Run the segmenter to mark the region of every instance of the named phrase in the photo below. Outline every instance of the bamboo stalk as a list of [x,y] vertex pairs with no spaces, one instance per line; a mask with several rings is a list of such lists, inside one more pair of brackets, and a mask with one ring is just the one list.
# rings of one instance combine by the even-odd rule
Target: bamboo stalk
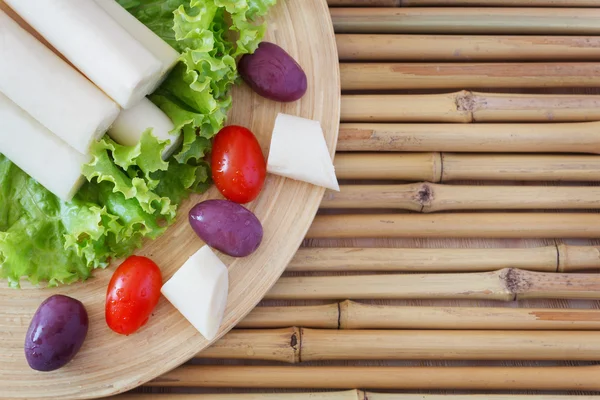
[[477,390],[566,390],[595,391],[600,390],[600,382],[598,378],[600,366],[554,367],[336,367],[252,366],[182,366],[148,383],[147,386],[186,387],[263,388],[290,388],[333,389],[352,388],[422,390],[434,389]]
[[307,234],[307,238],[423,238],[549,238],[575,238],[594,239],[600,237],[600,214],[592,213],[452,213],[448,214],[394,214],[372,215],[323,215],[317,216]]
[[[386,393],[378,393],[368,392],[364,399],[371,400],[597,400],[597,396],[565,395],[530,395],[508,394],[481,394],[459,395],[451,395],[445,394],[441,395],[437,394],[408,394]],[[359,400],[363,400],[363,398],[359,398]]]
[[341,61],[495,61],[556,61],[578,60],[583,61],[598,60],[600,56],[600,38],[592,36],[476,36],[450,35],[398,35],[366,34],[337,34],[336,38],[338,53]]
[[156,394],[128,394],[115,397],[116,400],[237,400],[366,400],[479,400],[597,400],[597,397],[592,396],[566,395],[545,395],[541,396],[531,395],[438,395],[418,394],[396,393],[380,393],[366,392],[355,390],[335,392],[278,393],[252,393],[230,394],[175,394],[161,393],[157,399]]
[[428,272],[477,272],[492,271],[509,267],[542,272],[567,272],[600,269],[600,246],[573,246],[561,244],[557,246],[551,246],[528,248],[311,248],[300,248],[288,266],[287,272],[325,272],[370,271]]
[[[311,248],[300,248],[288,266],[286,271],[295,272],[333,272],[356,271],[388,271],[411,272],[477,272],[492,271],[508,267],[545,272],[557,272],[557,248],[552,246],[529,248]],[[591,269],[600,269],[600,259],[598,255],[598,248],[594,248],[597,255],[591,255],[575,265],[579,267],[587,266]],[[569,263],[565,263],[563,271],[572,271],[569,257]],[[570,246],[564,246],[571,254],[575,253]],[[573,259],[580,259],[580,256],[574,256]]]
[[600,86],[600,67],[598,63],[574,63],[542,62],[538,63],[340,63],[341,90],[393,90],[416,89],[435,89],[492,88],[496,89],[513,88],[549,88],[578,87],[583,88]]
[[598,269],[600,260],[600,248],[593,246],[571,246],[563,244],[559,244],[557,247],[558,251],[558,267],[557,271],[562,272],[566,272],[580,270]]
[[339,320],[340,329],[458,329],[509,330],[597,330],[600,326],[600,310],[572,309],[535,309],[472,307],[409,307],[387,306],[364,304],[351,301],[346,301],[339,304],[340,313]]
[[375,7],[394,7],[402,5],[403,0],[327,0],[327,2],[330,7],[347,6]]
[[238,328],[264,329],[271,328],[285,328],[289,326],[302,326],[308,328],[343,329],[393,329],[496,330],[598,330],[600,326],[600,310],[580,309],[536,309],[491,307],[413,307],[365,304],[352,301],[346,301],[322,306],[284,307],[258,307],[244,320],[239,324]]
[[339,153],[335,160],[336,176],[341,179],[401,180],[412,181],[447,182],[459,180],[475,181],[479,180],[498,181],[514,180],[519,181],[597,181],[600,173],[600,158],[595,155],[515,154],[486,154],[440,153]]
[[600,122],[585,122],[581,123],[492,124],[397,124],[353,123],[341,124],[337,147],[337,151],[359,151],[444,152],[538,153],[600,153]]
[[442,174],[441,157],[440,153],[406,153],[391,155],[382,155],[377,153],[363,154],[340,153],[336,155],[335,164],[336,174],[339,179],[391,179],[439,182]]
[[326,330],[303,329],[301,355],[302,361],[341,360],[579,360],[594,361],[600,358],[600,339],[597,332],[511,331],[444,331],[434,330],[400,331],[386,330],[382,331]]
[[597,332],[583,331],[521,331],[489,330],[483,331],[461,330],[324,330],[289,328],[285,335],[283,330],[234,330],[210,348],[198,354],[198,358],[268,360],[295,364],[301,362],[322,361],[379,360],[516,360],[520,361],[549,360],[592,361],[600,359],[600,336]]
[[[114,400],[364,400],[364,393],[356,390],[338,392],[321,392],[299,393],[250,393],[228,394],[223,393],[217,394],[177,394],[161,393],[160,395],[154,394],[130,394],[122,395],[112,398]],[[546,400],[561,400],[551,397]],[[521,400],[519,397],[511,400]],[[584,396],[581,400],[587,400]],[[409,396],[408,400],[413,400]],[[562,400],[572,400],[566,398]],[[576,399],[580,400],[580,396]],[[497,399],[501,400],[507,399]]]
[[550,8],[460,8],[456,7],[440,8],[331,8],[330,11],[336,33],[425,33],[448,34],[527,34],[550,35],[595,35],[600,33],[600,10],[596,8],[577,9],[565,8],[558,10]]
[[200,357],[207,358],[222,358],[253,359],[294,363],[300,362],[300,331],[296,328],[286,328],[282,329],[258,330],[235,330],[231,331],[221,339],[202,352]]
[[338,276],[300,277],[282,277],[267,294],[264,299],[287,300],[329,300],[352,299],[356,300],[365,299],[373,300],[382,299],[478,299],[505,301],[514,301],[515,295],[505,285],[497,273],[488,272],[472,274],[382,275]]
[[396,0],[395,5],[393,0],[360,0],[327,0],[337,5],[344,5],[339,3],[346,2],[354,6],[364,3],[369,6],[380,6],[384,7],[393,6],[481,6],[489,7],[491,6],[504,7],[566,7],[570,8],[579,7],[596,7],[600,6],[599,0]]
[[481,93],[466,91],[453,93],[420,95],[342,95],[341,120],[345,122],[543,122],[547,121],[561,122],[600,121],[600,95],[550,95]]
[[600,274],[563,274],[535,272],[513,269],[506,269],[492,272],[441,274],[333,276],[282,277],[267,294],[265,299],[288,300],[331,300],[350,299],[357,300],[368,299],[372,300],[385,299],[477,299],[507,301],[536,298],[581,299],[600,299]]
[[425,183],[414,183],[402,185],[343,185],[340,192],[332,191],[327,191],[321,204],[322,209],[399,209],[425,213],[443,211],[470,210],[480,210],[575,209],[591,209],[600,208],[600,187],[512,186],[479,186],[449,185]]
[[[441,182],[447,182],[457,180],[511,180],[534,181],[542,180],[555,181],[598,181],[600,169],[600,158],[594,155],[509,155],[444,153],[442,157],[443,170]],[[379,168],[387,161],[382,159],[378,162]]]
[[[460,104],[469,104],[460,101],[471,97],[470,92],[459,92],[445,94],[421,95],[343,95],[341,105],[341,121],[374,121],[447,122],[472,122],[472,111]],[[600,106],[600,95],[588,106],[596,105]],[[600,116],[600,111],[596,114]]]
[[247,328],[251,329],[262,328],[285,328],[291,326],[298,326],[315,328],[334,329],[338,329],[338,320],[340,316],[339,305],[335,303],[318,306],[305,306],[261,307],[257,307],[243,320],[237,326],[237,328]]

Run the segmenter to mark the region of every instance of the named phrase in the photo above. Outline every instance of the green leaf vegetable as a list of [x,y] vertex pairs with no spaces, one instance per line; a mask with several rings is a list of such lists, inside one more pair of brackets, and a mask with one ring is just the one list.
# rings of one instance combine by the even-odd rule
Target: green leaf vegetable
[[111,258],[127,256],[142,245],[144,239],[159,237],[174,219],[180,202],[192,193],[206,191],[210,174],[204,158],[210,147],[210,140],[223,126],[232,101],[229,91],[238,78],[236,59],[241,55],[253,52],[264,35],[265,25],[262,19],[276,0],[117,0],[121,5],[178,51],[181,55],[180,62],[150,99],[170,117],[183,136],[182,146],[169,160],[163,161],[160,156],[166,144],[147,131],[136,146],[121,146],[106,136],[92,147],[92,161],[82,169],[87,181],[70,203],[59,200],[0,153],[0,278],[6,279],[11,287],[19,287],[21,279],[26,278],[33,284],[44,283],[55,286],[89,278],[93,269],[106,267]]

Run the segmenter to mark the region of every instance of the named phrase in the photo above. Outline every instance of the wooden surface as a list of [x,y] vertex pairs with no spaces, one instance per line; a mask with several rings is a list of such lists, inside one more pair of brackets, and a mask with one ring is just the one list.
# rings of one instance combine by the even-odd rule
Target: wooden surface
[[598,41],[600,0],[328,0],[334,23],[342,73],[341,131],[336,162],[342,193],[327,192],[308,237],[266,299],[217,344],[186,363],[121,398],[139,400],[526,400],[593,399],[600,395],[600,346],[596,337],[600,331],[598,202],[600,94]]
[[341,121],[336,166],[342,192],[327,192],[305,242],[265,300],[218,343],[183,366],[161,376],[129,395],[138,400],[459,400],[592,399],[600,394],[597,336],[600,330],[598,196],[600,99],[598,37],[599,0],[329,0],[341,65],[342,90]]
[[[108,268],[87,282],[51,290],[43,290],[25,285],[23,290],[0,288],[0,398],[59,399],[89,398],[110,395],[135,387],[185,362],[209,344],[163,297],[148,324],[136,334],[127,337],[118,335],[109,330],[104,320],[104,304],[106,288],[114,268]],[[234,106],[229,122],[247,126],[257,135],[266,155],[275,118],[278,111],[318,120],[322,124],[330,150],[333,155],[337,138],[340,102],[339,77],[333,32],[325,1],[287,0],[279,2],[271,13],[267,39],[280,45],[299,61],[308,76],[308,92],[302,100],[291,104],[280,104],[263,99],[244,87],[233,92]],[[324,190],[310,185],[269,175],[259,199],[249,206],[263,223],[265,235],[260,249],[248,258],[234,260],[223,256],[223,260],[229,266],[230,286],[228,305],[220,335],[238,323],[260,300],[281,274],[299,246],[319,206]],[[84,302],[90,317],[90,331],[82,349],[74,361],[59,371],[48,373],[36,373],[27,366],[23,352],[23,339],[31,317],[43,299],[55,293],[67,294]],[[195,196],[181,205],[176,222],[163,237],[146,245],[139,253],[150,257],[161,267],[164,279],[168,279],[202,244],[187,222],[187,213],[192,206],[202,199],[218,197],[214,188],[203,197]]]
[[[598,356],[591,355],[600,325],[600,302],[596,299],[600,263],[597,225],[598,138],[595,127],[600,119],[600,91],[589,72],[598,69],[597,35],[600,0],[328,0],[335,25],[343,82],[340,135],[336,164],[342,185],[342,193],[327,192],[309,236],[290,263],[285,274],[263,302],[236,329],[203,355],[134,391],[140,400],[253,400],[257,399],[300,400],[466,400],[577,399],[598,398]],[[329,392],[323,390],[359,389]]]

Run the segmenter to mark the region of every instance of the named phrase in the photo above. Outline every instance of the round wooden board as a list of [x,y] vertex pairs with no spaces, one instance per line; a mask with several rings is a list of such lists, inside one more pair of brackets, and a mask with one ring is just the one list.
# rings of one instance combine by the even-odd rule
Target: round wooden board
[[[146,326],[137,333],[128,337],[114,334],[104,322],[104,301],[107,284],[115,265],[98,273],[89,281],[55,289],[41,289],[24,285],[22,290],[9,289],[4,282],[0,290],[0,398],[59,399],[97,398],[123,392],[144,383],[185,362],[210,344],[163,298]],[[332,26],[325,0],[280,0],[269,15],[269,29],[265,40],[277,43],[285,49],[301,64],[308,76],[309,88],[303,100],[289,104],[280,104],[266,100],[252,93],[244,86],[235,89],[233,96],[234,106],[228,123],[248,126],[258,136],[266,156],[275,117],[279,111],[321,121],[329,148],[334,154],[339,124],[340,90],[337,53]],[[220,336],[230,330],[257,304],[279,277],[299,246],[318,209],[324,190],[308,184],[269,175],[260,198],[248,206],[262,221],[265,233],[262,245],[252,256],[242,259],[222,258],[229,267],[230,287],[227,310]],[[24,336],[31,318],[39,305],[45,298],[57,292],[82,300],[90,317],[90,331],[82,349],[73,361],[60,370],[48,373],[33,372],[26,363],[23,350]],[[214,188],[205,195],[191,198],[180,207],[177,221],[162,238],[148,243],[138,254],[150,257],[160,265],[165,281],[203,244],[189,227],[186,215],[192,206],[203,199],[220,197]]]

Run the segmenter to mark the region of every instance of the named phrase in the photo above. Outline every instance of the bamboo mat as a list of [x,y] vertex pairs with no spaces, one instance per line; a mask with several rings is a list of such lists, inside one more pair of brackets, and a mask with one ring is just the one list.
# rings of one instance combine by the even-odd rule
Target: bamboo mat
[[119,398],[145,400],[243,400],[266,399],[289,400],[495,400],[592,398],[600,392],[600,254],[600,186],[600,88],[600,14],[600,0],[329,0],[339,50],[343,92],[341,125],[336,167],[343,191],[326,193],[319,213],[303,245],[285,273],[258,308],[233,332],[186,364]]

